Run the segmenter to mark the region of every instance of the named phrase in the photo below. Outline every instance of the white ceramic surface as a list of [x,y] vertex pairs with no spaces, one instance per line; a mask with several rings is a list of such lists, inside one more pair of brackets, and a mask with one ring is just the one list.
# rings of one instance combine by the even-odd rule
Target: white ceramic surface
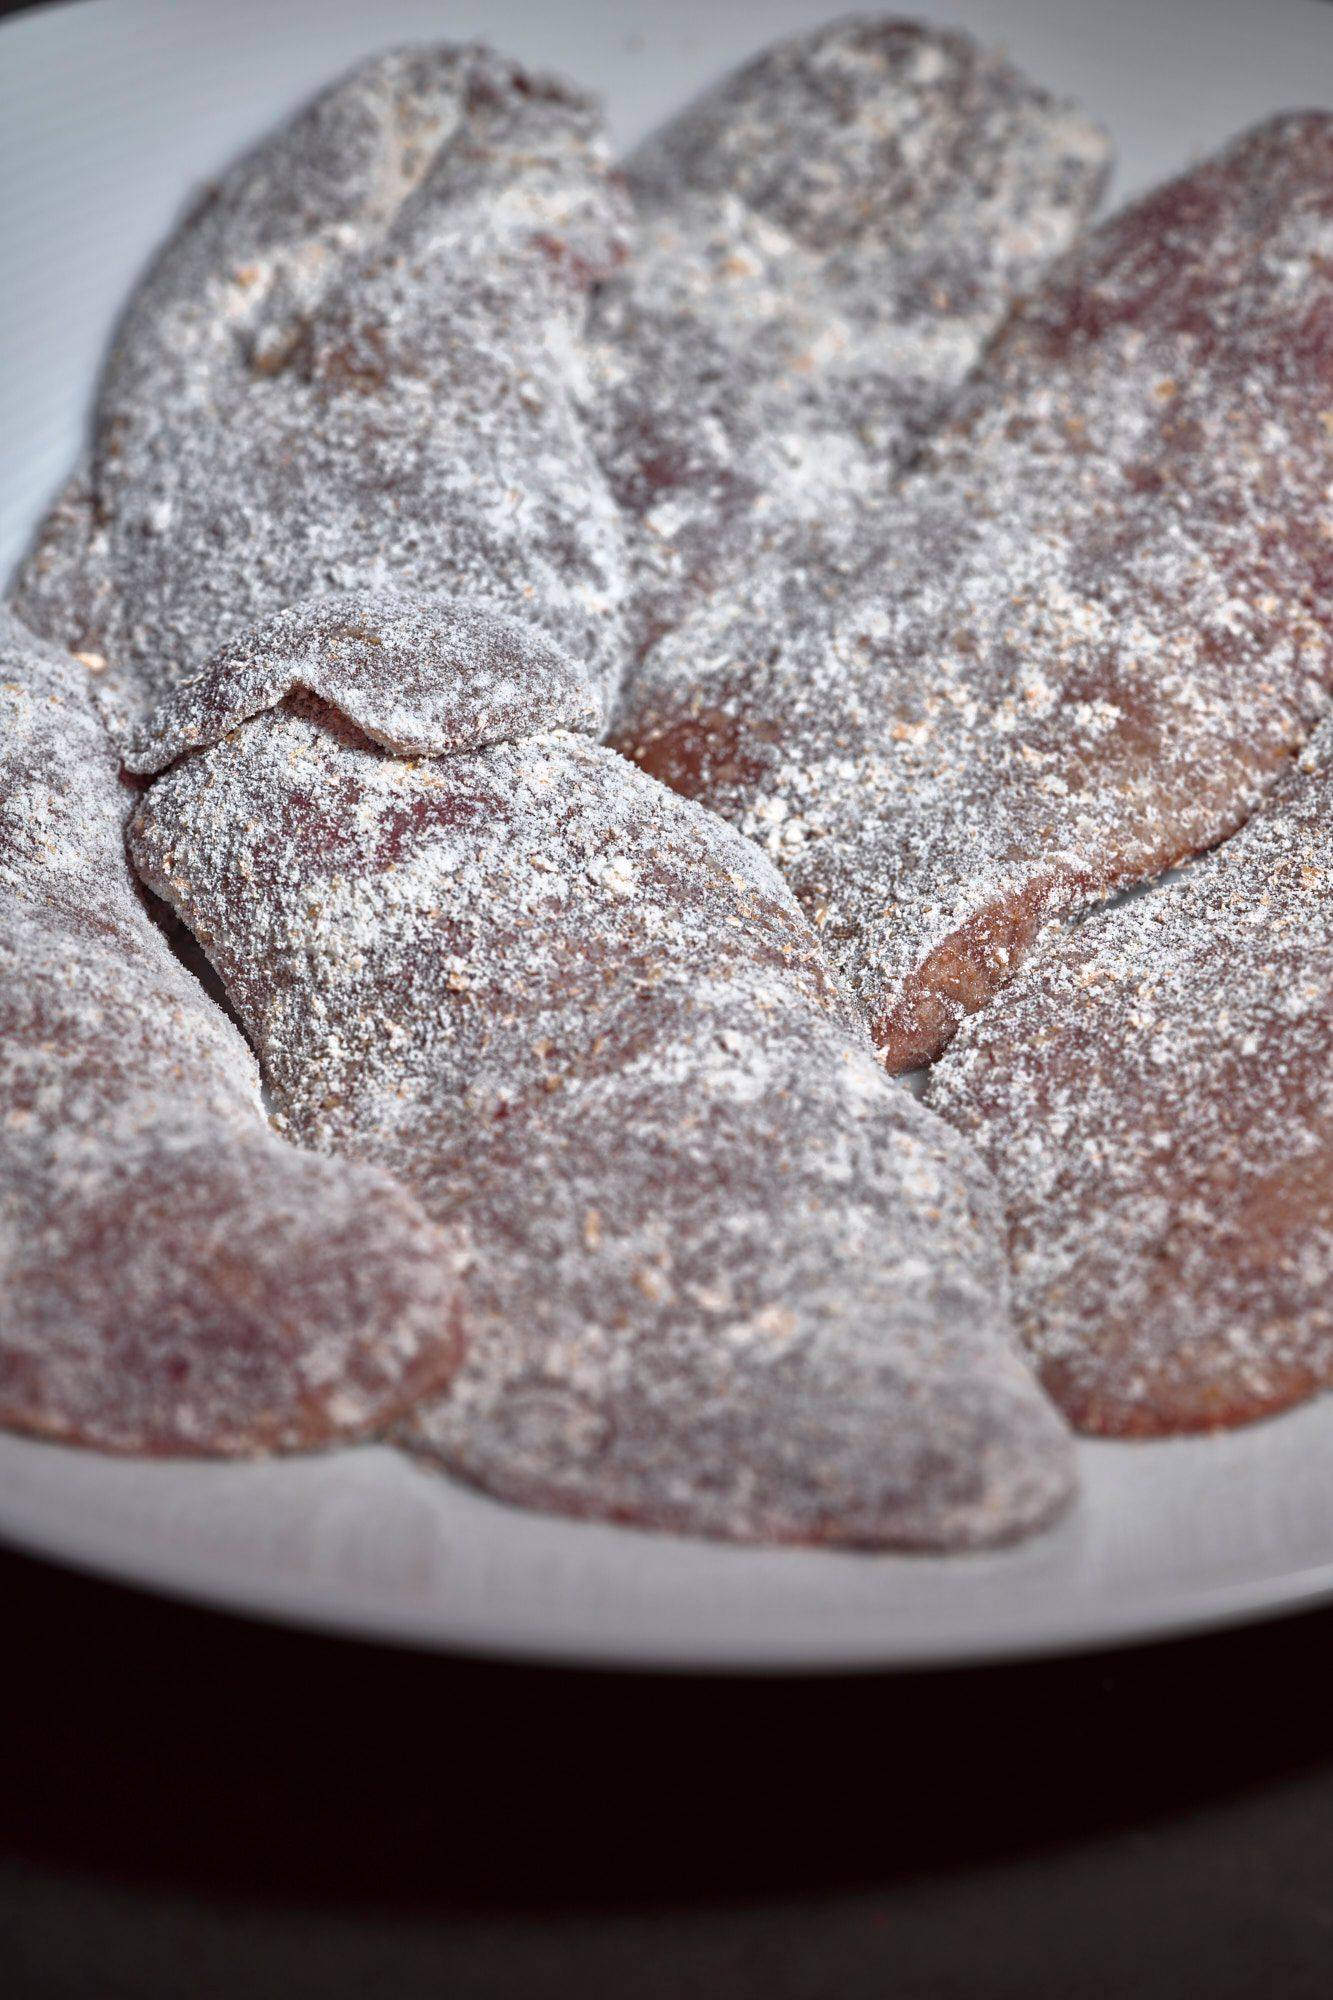
[[[729,1549],[520,1514],[459,1489],[380,1447],[263,1466],[143,1464],[0,1437],[0,1531],[15,1543],[129,1580],[276,1617],[417,1643],[618,1664],[784,1669],[974,1660],[1078,1648],[1288,1610],[1333,1594],[1333,1398],[1228,1438],[1146,1445],[1082,1444],[1083,1499],[1059,1530],[1006,1554],[938,1560]],[[359,53],[399,40],[482,35],[534,62],[555,64],[605,92],[617,135],[628,144],[710,77],[777,34],[837,11],[805,0],[500,0],[457,6],[422,0],[82,0],[0,26],[0,572],[6,572],[77,451],[100,353],[126,289],[193,186]],[[1118,140],[1117,195],[1135,191],[1269,110],[1333,101],[1333,4],[1312,0],[904,0],[904,11],[969,27],[1096,111]]]

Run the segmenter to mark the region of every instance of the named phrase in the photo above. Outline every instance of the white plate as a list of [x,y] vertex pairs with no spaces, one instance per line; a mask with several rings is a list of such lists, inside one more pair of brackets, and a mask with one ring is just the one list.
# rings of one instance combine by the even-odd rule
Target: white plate
[[[268,1615],[420,1643],[617,1664],[784,1668],[966,1661],[1093,1646],[1295,1608],[1333,1593],[1333,1399],[1228,1438],[1146,1445],[1082,1444],[1083,1499],[1060,1529],[1006,1554],[943,1560],[737,1550],[525,1515],[461,1490],[379,1447],[254,1467],[123,1462],[0,1436],[0,1531],[17,1543],[115,1576]],[[357,54],[399,39],[483,35],[533,62],[555,64],[605,92],[618,136],[628,144],[708,78],[778,33],[828,17],[829,7],[784,0],[727,9],[715,0],[526,0],[454,7],[417,0],[230,0],[226,7],[167,0],[92,0],[19,18],[0,33],[0,573],[6,571],[76,453],[100,354],[126,289],[192,187]],[[974,28],[1054,86],[1079,94],[1117,136],[1120,194],[1132,192],[1270,110],[1313,102],[1333,105],[1333,6],[1317,0],[982,0],[947,6],[903,0],[904,10]]]

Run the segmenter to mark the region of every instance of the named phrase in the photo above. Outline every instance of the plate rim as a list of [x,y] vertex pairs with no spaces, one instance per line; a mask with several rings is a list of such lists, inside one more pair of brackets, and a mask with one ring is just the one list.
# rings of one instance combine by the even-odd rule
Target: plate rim
[[[636,1632],[631,1623],[610,1623],[576,1637],[557,1627],[525,1629],[502,1610],[496,1616],[428,1600],[378,1597],[343,1579],[309,1579],[280,1567],[261,1573],[234,1559],[203,1556],[187,1542],[135,1548],[126,1524],[88,1509],[62,1520],[13,1500],[0,1483],[0,1545],[100,1581],[123,1584],[157,1598],[310,1633],[453,1656],[580,1670],[759,1678],[965,1670],[1109,1653],[1302,1614],[1333,1600],[1333,1519],[1327,1557],[1156,1596],[1147,1591],[1084,1606],[1072,1617],[1058,1600],[986,1629],[914,1637],[908,1627],[889,1638],[881,1622],[850,1609],[828,1637],[819,1625],[782,1638]],[[716,1551],[740,1565],[749,1556],[887,1566],[942,1562],[951,1573],[1036,1552],[1063,1528],[1076,1527],[1080,1500],[1064,1523],[1007,1549],[955,1553],[943,1558],[885,1553],[740,1545],[539,1514],[511,1506],[419,1466],[389,1443],[373,1441],[341,1450],[246,1463],[271,1466],[345,1463],[352,1454],[386,1453],[433,1487],[519,1523],[528,1519],[564,1536],[614,1537],[619,1543]],[[0,1482],[7,1448],[54,1454],[97,1465],[184,1469],[226,1466],[222,1460],[138,1460],[0,1433]],[[1142,1443],[1079,1439],[1076,1451],[1127,1460],[1145,1449]],[[1318,1403],[1333,1443],[1332,1394]],[[1195,1450],[1219,1439],[1175,1440]]]

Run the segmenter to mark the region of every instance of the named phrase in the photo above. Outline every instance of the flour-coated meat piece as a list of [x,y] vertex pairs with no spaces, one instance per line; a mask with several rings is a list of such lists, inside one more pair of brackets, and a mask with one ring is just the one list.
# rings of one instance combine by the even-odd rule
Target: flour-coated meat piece
[[806,533],[883,496],[892,477],[943,414],[1014,298],[1029,289],[1088,217],[1105,179],[1108,144],[1088,118],[961,34],[896,19],[854,17],[781,41],[718,83],[636,150],[626,165],[636,213],[632,256],[596,295],[589,419],[602,461],[634,527],[634,643],[641,653],[714,589],[723,589],[799,525]]
[[136,865],[204,945],[260,1055],[275,1099],[296,1138],[385,1167],[410,1187],[465,1255],[470,1355],[447,1396],[422,1401],[401,1434],[409,1446],[503,1499],[559,1511],[731,1538],[937,1549],[1004,1541],[1050,1520],[1072,1490],[1069,1440],[1010,1341],[992,1189],[955,1135],[882,1076],[854,1012],[780,879],[750,842],[599,746],[557,730],[465,754],[409,761],[390,755],[305,691],[186,754],[146,789],[130,831]]
[[228,172],[183,222],[132,299],[114,343],[97,401],[91,459],[53,511],[16,580],[16,609],[49,639],[105,658],[129,708],[191,677],[232,633],[313,593],[398,590],[451,594],[530,620],[588,666],[605,702],[623,666],[624,532],[576,408],[588,291],[624,254],[624,198],[610,179],[607,146],[591,99],[478,46],[402,49],[365,62]]
[[473,749],[552,726],[596,733],[601,718],[596,693],[585,671],[531,625],[448,598],[401,594],[346,593],[302,600],[241,634],[237,642],[221,648],[200,674],[128,730],[123,747],[125,767],[138,775],[159,771],[198,744],[214,741],[250,716],[275,706],[290,692],[304,690],[339,710],[370,740],[406,755],[439,755]]
[[1113,1434],[1155,1434],[1235,1424],[1287,1407],[1333,1382],[1333,727],[1326,723],[1259,812],[1232,839],[1149,893],[1091,917],[1032,961],[991,1009],[968,1024],[932,1076],[931,1102],[973,1140],[993,1167],[1005,1200],[1020,1325],[1048,1389],[1080,1428]]
[[462,1312],[448,1239],[384,1172],[303,1154],[269,1129],[254,1061],[237,1030],[174,956],[126,862],[123,824],[134,799],[92,701],[87,670],[0,611],[0,1424],[111,1451],[238,1454],[315,1445],[380,1430],[420,1396],[443,1386],[457,1366]]
[[819,926],[893,1068],[927,1060],[1007,980],[1043,924],[1211,845],[1242,822],[1315,723],[1333,675],[1333,116],[1314,112],[1270,121],[1093,232],[1006,326],[965,398],[893,498],[853,523],[833,577],[825,550],[763,566],[656,647],[637,675],[618,739],[648,770],[717,809],[766,846]]

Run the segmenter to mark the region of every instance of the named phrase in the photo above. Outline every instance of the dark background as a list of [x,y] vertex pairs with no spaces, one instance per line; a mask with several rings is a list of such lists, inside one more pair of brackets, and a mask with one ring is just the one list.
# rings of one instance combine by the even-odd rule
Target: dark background
[[1333,1994],[1333,1614],[1103,1658],[946,1674],[787,1681],[663,1679],[464,1663],[283,1631],[167,1603],[0,1552],[0,1995],[5,2000],[782,2000],[1177,2000],[1328,2000]]
[[946,1674],[761,1681],[621,1676],[463,1662],[280,1630],[168,1603],[0,1553],[5,1655],[12,1674],[0,1739],[0,1993],[10,2000],[681,2000],[1177,2000],[1187,1994],[1328,2000],[1333,1973],[1333,1614],[1100,1658]]

